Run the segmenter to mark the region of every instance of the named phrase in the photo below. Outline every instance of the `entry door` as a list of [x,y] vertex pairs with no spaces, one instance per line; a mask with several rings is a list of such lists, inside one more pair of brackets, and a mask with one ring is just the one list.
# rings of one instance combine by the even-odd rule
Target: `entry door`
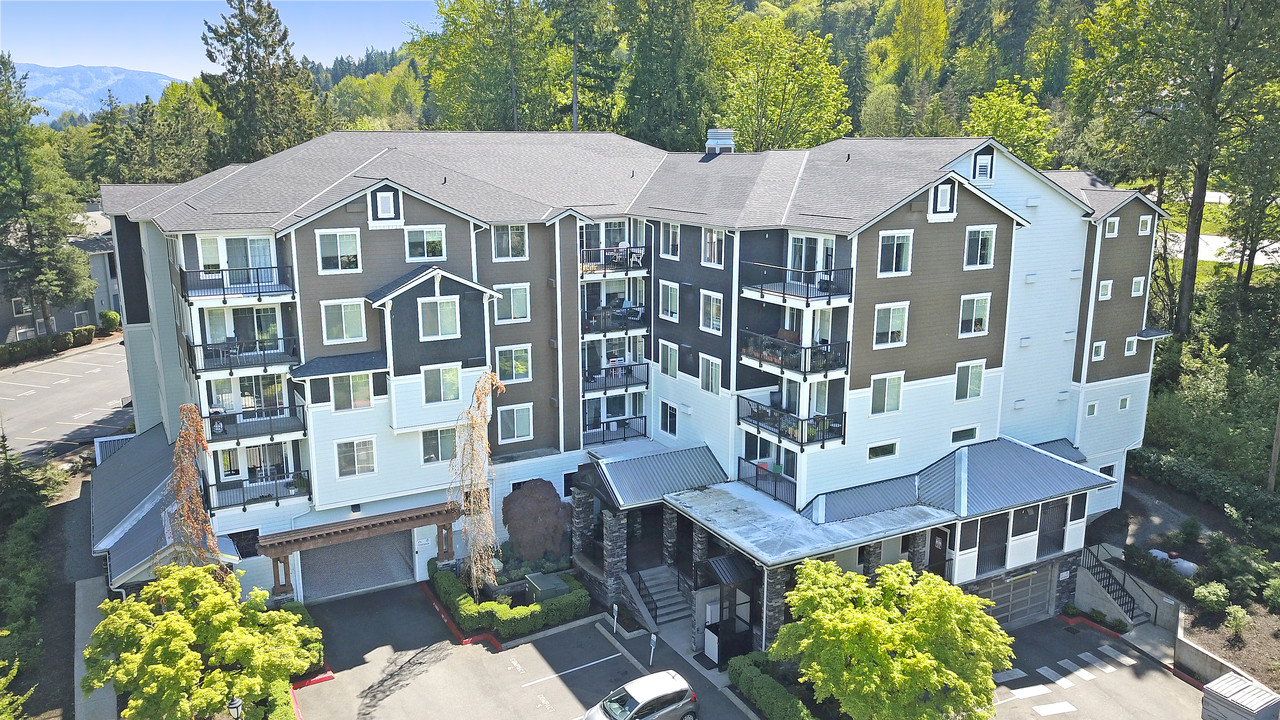
[[822,380],[811,383],[809,388],[810,408],[810,417],[823,416],[828,415],[828,381]]
[[269,375],[267,376],[242,376],[239,380],[242,411],[261,410],[260,416],[265,417],[277,413],[271,412],[283,407],[284,399],[282,384],[279,375]]
[[933,528],[930,534],[928,558],[928,571],[946,578],[946,565],[949,536],[949,531],[945,528]]
[[820,345],[829,344],[831,337],[832,312],[831,308],[817,309],[814,314],[813,335],[813,341],[815,345]]

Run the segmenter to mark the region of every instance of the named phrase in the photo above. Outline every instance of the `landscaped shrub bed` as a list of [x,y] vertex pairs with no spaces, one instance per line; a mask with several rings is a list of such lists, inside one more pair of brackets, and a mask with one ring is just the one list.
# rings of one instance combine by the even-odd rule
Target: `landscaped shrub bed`
[[814,720],[814,716],[807,708],[802,700],[794,695],[781,683],[764,670],[770,667],[770,662],[766,653],[759,651],[733,658],[728,661],[728,675],[731,683],[753,704],[758,708],[767,720]]
[[521,579],[530,574],[537,573],[555,573],[567,570],[572,567],[572,560],[570,552],[558,555],[548,552],[541,557],[531,560],[520,557],[516,552],[511,541],[501,543],[499,555],[503,562],[502,570],[497,573],[497,584],[501,585]]
[[32,358],[56,352],[61,352],[73,347],[89,345],[92,341],[97,328],[93,326],[82,326],[69,331],[45,335],[0,345],[0,365],[16,364]]
[[1252,534],[1256,540],[1268,545],[1280,544],[1280,498],[1267,492],[1262,488],[1232,474],[1205,467],[1193,461],[1145,448],[1140,448],[1129,453],[1128,469],[1156,482],[1165,484],[1224,510],[1235,526]]
[[29,511],[4,531],[3,540],[0,544],[0,629],[10,630],[9,635],[0,638],[0,659],[21,658],[23,671],[36,672],[40,659],[42,639],[40,626],[36,619],[48,588],[49,577],[47,568],[40,560],[40,550],[44,531],[48,523],[49,513],[46,507],[40,505]]
[[513,606],[498,601],[489,601],[477,604],[456,575],[449,571],[439,570],[432,575],[431,581],[439,598],[453,617],[462,633],[472,633],[482,629],[496,632],[500,638],[506,639],[534,632],[544,627],[555,626],[585,616],[590,608],[590,596],[578,580],[567,573],[560,576],[571,589],[568,594],[536,603]]

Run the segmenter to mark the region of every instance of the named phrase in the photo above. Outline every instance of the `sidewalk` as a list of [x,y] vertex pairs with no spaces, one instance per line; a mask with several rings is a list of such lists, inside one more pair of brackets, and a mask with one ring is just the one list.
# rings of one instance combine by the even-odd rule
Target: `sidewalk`
[[1174,663],[1176,637],[1173,631],[1166,630],[1148,622],[1137,626],[1121,636],[1125,640],[1135,647],[1166,667],[1172,667]]
[[85,674],[83,651],[88,644],[93,630],[101,619],[98,606],[107,596],[106,582],[102,576],[75,582],[75,641],[74,645],[75,661],[73,676],[75,701],[75,720],[117,720],[115,693],[107,688],[101,688],[87,697],[79,690],[81,681]]
[[52,355],[24,361],[18,364],[0,368],[0,374],[10,374],[65,359],[74,357],[78,355],[111,346],[123,346],[124,337],[121,331],[104,337],[95,337],[90,344],[69,349]]

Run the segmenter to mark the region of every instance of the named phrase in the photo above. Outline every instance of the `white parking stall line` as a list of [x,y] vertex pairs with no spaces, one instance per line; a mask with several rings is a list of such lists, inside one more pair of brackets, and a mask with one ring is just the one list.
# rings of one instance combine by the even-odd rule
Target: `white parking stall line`
[[0,400],[7,401],[13,401],[16,399],[14,398],[0,396]]
[[28,391],[21,393],[19,393],[18,397],[24,397],[32,395],[33,395],[37,392],[34,390],[28,390]]
[[1098,648],[1099,651],[1109,656],[1119,662],[1126,667],[1135,665],[1138,661],[1131,657],[1112,647],[1107,645],[1103,645]]
[[82,375],[48,371],[37,370],[33,370],[35,369],[27,371],[32,373],[68,377],[82,377]]
[[526,688],[564,675],[570,673],[616,658],[621,657],[621,653],[614,654],[570,669],[523,684],[521,687]]
[[12,385],[24,387],[44,389],[48,389],[50,386],[41,385],[37,385],[26,383],[18,383],[10,381],[0,381],[0,384]]
[[106,367],[113,367],[113,364],[95,363],[81,361],[69,360],[63,360],[62,362],[73,364],[82,365],[101,368]]
[[1064,688],[1069,688],[1074,686],[1073,682],[1059,674],[1047,666],[1044,666],[1037,669],[1037,673],[1049,680],[1053,682],[1060,687]]
[[1006,683],[1010,681],[1027,677],[1027,673],[1016,667],[993,674],[994,681],[998,684]]
[[1016,698],[1021,699],[1047,694],[1051,692],[1050,688],[1043,685],[1037,685],[1011,690],[1011,692]]
[[73,419],[78,419],[87,415],[91,414],[91,411],[85,411],[87,412],[80,413],[73,416]]
[[1057,663],[1079,678],[1086,681],[1092,680],[1097,677],[1090,672],[1082,668],[1071,661],[1064,659]]
[[1074,706],[1067,702],[1061,702],[1052,704],[1039,706],[1033,706],[1033,710],[1041,716],[1048,716],[1071,712],[1078,710]]
[[1115,668],[1089,652],[1083,652],[1078,654],[1080,658],[1092,665],[1098,670],[1104,673],[1110,673],[1115,672]]

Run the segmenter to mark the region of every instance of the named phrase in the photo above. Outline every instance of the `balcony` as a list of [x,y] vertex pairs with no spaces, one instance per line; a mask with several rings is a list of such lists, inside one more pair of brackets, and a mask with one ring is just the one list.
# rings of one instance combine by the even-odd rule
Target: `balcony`
[[795,481],[779,472],[774,465],[767,460],[753,461],[740,457],[738,463],[738,480],[745,483],[794,508],[796,503],[797,491]]
[[739,267],[741,292],[743,298],[785,302],[790,301],[808,307],[814,302],[824,302],[828,305],[851,302],[854,276],[853,268],[841,268],[822,270],[796,270],[785,267],[753,262],[742,262]]
[[616,307],[604,307],[583,314],[583,334],[587,335],[644,330],[648,328],[646,308],[642,306],[637,306],[624,303]]
[[210,442],[234,441],[238,445],[244,440],[265,437],[272,441],[279,435],[306,431],[305,410],[303,406],[266,408],[235,413],[220,413],[216,410],[205,416],[206,436]]
[[748,365],[752,361],[761,366],[768,366],[801,374],[805,380],[811,374],[821,374],[824,378],[834,371],[845,372],[848,367],[849,346],[848,342],[803,346],[780,337],[764,335],[745,330],[739,330],[739,355]]
[[278,504],[281,499],[310,496],[310,480],[308,470],[289,472],[278,472],[265,476],[242,481],[222,481],[211,487],[210,506],[212,510],[239,507],[274,501]]
[[603,367],[598,375],[584,374],[582,385],[582,393],[587,393],[634,387],[648,387],[648,363],[629,364],[611,365]]
[[189,368],[196,374],[206,371],[261,367],[265,371],[270,365],[297,365],[300,361],[298,337],[282,337],[272,339],[245,341],[235,341],[197,345],[184,337]]
[[647,418],[643,416],[636,416],[602,421],[597,427],[583,431],[583,446],[604,444],[610,442],[647,437]]
[[230,269],[190,270],[180,271],[180,289],[182,297],[189,301],[196,298],[221,298],[224,304],[228,298],[254,296],[260,301],[264,296],[291,294],[295,291],[291,269],[287,264],[278,266]]
[[824,447],[827,441],[844,441],[845,412],[814,416],[810,418],[801,418],[781,408],[770,406],[739,395],[737,419],[739,423],[746,423],[756,428],[765,434],[776,436],[779,440],[786,440],[802,447],[818,443]]
[[616,246],[612,247],[580,249],[580,261],[582,275],[604,275],[646,270],[645,261],[646,247]]

